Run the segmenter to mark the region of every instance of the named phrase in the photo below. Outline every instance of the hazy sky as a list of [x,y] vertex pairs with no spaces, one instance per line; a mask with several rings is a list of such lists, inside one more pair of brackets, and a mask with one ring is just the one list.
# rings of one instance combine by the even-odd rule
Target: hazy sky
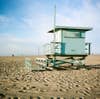
[[87,37],[86,40],[87,41],[92,43],[92,53],[100,53],[100,32],[99,34],[100,28],[100,0],[0,0],[0,55],[10,55],[13,53],[16,55],[33,55],[37,53],[39,48],[41,50],[42,45],[46,43],[51,41],[51,35],[53,34],[47,34],[47,32],[53,25],[54,6],[56,3],[57,11],[57,17],[56,15],[57,21],[56,25],[75,26],[86,26],[93,27],[93,30],[89,32],[87,32],[86,37]]

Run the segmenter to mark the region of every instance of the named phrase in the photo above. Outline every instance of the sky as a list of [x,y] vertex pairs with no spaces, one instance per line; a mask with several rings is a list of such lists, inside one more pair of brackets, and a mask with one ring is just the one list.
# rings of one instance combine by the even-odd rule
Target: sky
[[8,56],[13,54],[18,55],[37,55],[39,52],[41,55],[42,46],[46,43],[50,42],[52,39],[52,34],[49,34],[47,33],[50,28],[53,27],[54,7],[55,4],[56,6],[56,25],[71,26],[79,26],[86,27],[88,26],[93,28],[93,30],[89,32],[86,33],[86,40],[87,42],[91,42],[91,53],[98,54],[100,54],[100,32],[99,34],[100,28],[100,0],[54,0],[0,0],[0,56]]

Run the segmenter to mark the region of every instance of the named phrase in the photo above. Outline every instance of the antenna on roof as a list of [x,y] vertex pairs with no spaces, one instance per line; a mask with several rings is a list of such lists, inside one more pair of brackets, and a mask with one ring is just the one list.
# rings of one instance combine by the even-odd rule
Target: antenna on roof
[[54,5],[54,42],[53,40],[54,44],[54,47],[53,45],[54,49],[54,54],[55,52],[55,42],[56,36],[55,38],[56,35],[55,34],[56,22],[56,5]]

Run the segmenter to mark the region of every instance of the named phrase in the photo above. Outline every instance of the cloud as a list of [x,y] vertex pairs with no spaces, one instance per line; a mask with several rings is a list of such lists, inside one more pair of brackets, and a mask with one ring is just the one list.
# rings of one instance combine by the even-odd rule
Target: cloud
[[[91,47],[92,45],[92,53],[99,53],[100,55],[100,43],[99,45],[100,39],[100,33],[99,35],[100,27],[100,5],[99,7],[100,1],[97,5],[93,5],[90,1],[92,0],[86,1],[88,0],[84,0],[83,5],[80,9],[76,10],[78,9],[74,9],[68,8],[69,12],[67,10],[60,14],[59,12],[57,15],[57,24],[62,25],[78,26],[83,26],[87,27],[88,26],[93,28],[93,30],[89,32],[86,33],[86,40],[87,42],[91,42],[92,43]],[[70,14],[70,16],[67,16],[67,14]]]
[[9,21],[7,17],[1,16],[0,17],[0,24],[4,23]]
[[[11,55],[13,51],[16,55],[30,55],[38,53],[37,49],[40,48],[41,50],[41,46],[44,44],[53,40],[52,34],[47,34],[48,30],[52,27],[53,27],[53,11],[49,10],[52,12],[48,12],[49,6],[51,9],[51,5],[48,5],[48,6],[44,3],[42,3],[42,5],[35,3],[35,9],[34,6],[29,6],[27,11],[25,12],[27,13],[19,18],[17,17],[1,16],[0,14],[0,22],[1,30],[5,30],[3,31],[4,32],[0,31],[0,46],[2,46],[2,48],[0,48],[0,55]],[[81,4],[80,8],[75,8],[76,4],[74,7],[67,4],[67,2],[63,1],[63,5],[59,5],[61,6],[60,9],[57,5],[56,25],[75,26],[86,26],[93,27],[93,30],[89,32],[86,33],[86,41],[91,42],[92,44],[92,53],[100,53],[100,43],[99,45],[100,39],[99,41],[100,36],[99,32],[98,32],[100,28],[100,2],[96,3],[95,6],[92,2],[91,4],[91,0],[82,0],[82,4]],[[38,7],[37,5],[39,5],[39,10]],[[59,8],[59,12],[58,10]],[[33,9],[35,10],[32,10]]]
[[[41,15],[41,19],[40,17],[38,21],[34,20],[34,18],[29,18],[23,17],[22,16],[20,23],[18,19],[14,18],[13,18],[2,16],[2,21],[3,19],[1,26],[4,25],[4,27],[4,28],[2,26],[1,30],[2,28],[4,31],[2,32],[0,32],[0,46],[3,46],[0,49],[0,55],[12,55],[14,53],[16,55],[29,55],[36,54],[38,53],[37,49],[40,47],[41,48],[43,44],[46,44],[44,43],[49,42],[51,37],[46,33],[49,30],[46,28],[49,28],[49,22],[50,24],[49,20],[50,21],[48,17],[44,15]],[[9,28],[11,27],[10,31],[7,33],[7,28],[8,27]],[[15,30],[14,28],[14,32],[12,27],[17,28]],[[19,28],[23,30],[20,32]],[[5,26],[5,24],[7,24],[7,27]],[[8,21],[4,20],[7,19]],[[3,29],[6,29],[6,31]],[[48,22],[48,26],[47,24]]]
[[32,30],[31,32],[31,36],[35,37],[33,36],[35,36],[37,40],[36,41],[38,40],[39,41],[43,43],[50,41],[52,37],[50,37],[52,36],[47,34],[48,30],[53,26],[52,22],[53,24],[51,17],[47,15],[43,14],[40,15],[36,17],[24,17],[22,18],[24,25],[28,26],[26,27]]
[[4,27],[8,26],[8,25],[10,21],[8,17],[1,15],[0,16],[0,27],[6,26]]
[[37,39],[23,38],[24,39],[21,38],[9,35],[7,34],[9,33],[0,35],[0,47],[1,45],[0,50],[0,55],[13,55],[11,54],[20,55],[31,55],[35,54],[36,47],[37,49],[38,47],[36,40]]

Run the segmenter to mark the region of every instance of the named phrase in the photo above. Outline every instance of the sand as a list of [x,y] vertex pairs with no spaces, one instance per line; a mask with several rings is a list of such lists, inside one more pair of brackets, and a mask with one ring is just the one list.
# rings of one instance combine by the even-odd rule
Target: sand
[[[0,57],[0,94],[2,94],[6,97],[4,98],[11,97],[17,96],[22,98],[20,99],[32,99],[28,97],[32,96],[34,98],[38,96],[39,96],[43,99],[50,99],[50,97],[64,97],[68,99],[72,99],[73,97],[77,98],[78,97],[83,97],[86,99],[91,99],[100,98],[100,69],[92,69],[88,70],[83,68],[84,69],[76,70],[70,70],[72,69],[66,70],[62,70],[44,71],[28,71],[24,64],[25,57]],[[86,60],[86,64],[100,64],[100,56],[98,55],[90,55],[92,56],[88,56]],[[35,57],[29,57],[34,60]]]

